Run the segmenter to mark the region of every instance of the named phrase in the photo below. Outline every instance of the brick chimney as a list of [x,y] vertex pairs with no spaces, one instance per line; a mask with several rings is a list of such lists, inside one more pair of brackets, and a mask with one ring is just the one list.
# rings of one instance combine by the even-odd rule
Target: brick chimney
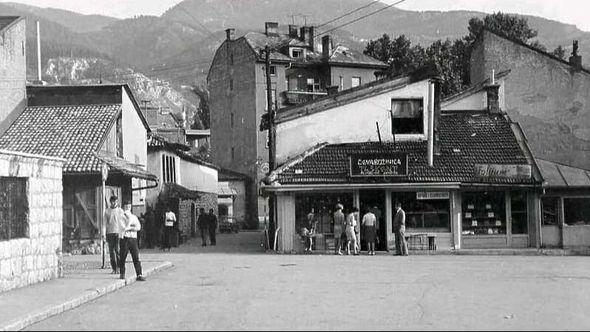
[[332,52],[332,44],[331,37],[328,35],[326,35],[322,37],[322,56],[324,59],[328,59],[331,56]]
[[499,103],[499,91],[500,85],[498,84],[492,83],[494,84],[489,84],[484,87],[485,92],[486,90],[487,107],[487,111],[490,113],[500,113],[501,111]]
[[308,45],[311,51],[314,51],[314,27],[312,26],[302,26],[300,30],[300,37],[302,41]]
[[299,38],[299,27],[296,25],[289,25],[289,37],[294,38]]
[[278,36],[279,34],[278,27],[278,23],[276,22],[265,22],[265,34],[268,36]]
[[232,41],[235,40],[235,29],[233,28],[229,28],[225,30],[226,32],[226,38],[228,41]]
[[578,40],[574,40],[573,43],[573,47],[571,55],[569,59],[569,63],[576,69],[578,70],[582,69],[582,58],[578,53]]

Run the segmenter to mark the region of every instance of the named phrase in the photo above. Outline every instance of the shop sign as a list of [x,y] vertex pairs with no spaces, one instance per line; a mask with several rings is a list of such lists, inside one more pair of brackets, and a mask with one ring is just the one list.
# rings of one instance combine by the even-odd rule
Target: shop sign
[[528,179],[532,177],[532,170],[531,165],[514,165],[492,164],[475,164],[475,176],[485,178],[494,178],[517,179]]
[[350,176],[355,177],[390,176],[406,176],[408,173],[408,163],[407,154],[397,153],[392,154],[359,154],[350,156]]
[[450,196],[449,192],[417,192],[416,195],[416,199],[419,200],[434,200],[441,199],[441,200],[450,198]]

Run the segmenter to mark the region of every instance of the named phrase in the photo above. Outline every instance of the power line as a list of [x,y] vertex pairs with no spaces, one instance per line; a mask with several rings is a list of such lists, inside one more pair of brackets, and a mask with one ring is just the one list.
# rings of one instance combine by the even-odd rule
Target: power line
[[370,6],[376,3],[381,2],[380,0],[375,0],[366,5],[359,7],[347,13],[337,17],[331,20],[321,24],[316,27],[318,29],[322,27],[338,20],[342,18],[350,15],[361,10]]
[[328,30],[318,34],[318,35],[314,36],[314,39],[320,36],[336,30],[343,27],[351,24],[378,13],[385,10],[390,8],[407,0],[401,0],[375,11],[348,22],[340,25]]

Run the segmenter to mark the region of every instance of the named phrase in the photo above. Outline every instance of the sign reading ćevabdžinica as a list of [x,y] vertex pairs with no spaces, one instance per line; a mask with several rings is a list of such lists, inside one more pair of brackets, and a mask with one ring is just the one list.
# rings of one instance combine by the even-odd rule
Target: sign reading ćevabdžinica
[[390,154],[355,154],[350,156],[350,176],[355,177],[390,176],[406,176],[408,172],[408,161],[407,154],[399,153],[392,153]]

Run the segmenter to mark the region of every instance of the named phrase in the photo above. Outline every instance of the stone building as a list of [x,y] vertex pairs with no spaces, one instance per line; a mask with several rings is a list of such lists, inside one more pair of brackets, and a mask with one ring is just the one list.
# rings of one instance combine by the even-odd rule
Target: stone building
[[471,82],[478,82],[492,75],[493,70],[497,73],[510,70],[510,74],[506,77],[505,90],[505,110],[512,119],[522,125],[536,157],[588,169],[590,164],[590,71],[582,66],[582,57],[577,54],[577,41],[568,62],[553,55],[485,29],[476,42],[471,58]]
[[57,158],[0,150],[0,292],[59,277],[61,272],[62,248],[62,166],[66,160]]
[[321,40],[315,36],[314,27],[289,25],[288,32],[281,32],[277,23],[265,22],[265,32],[249,32],[239,38],[235,38],[235,29],[226,29],[227,38],[217,49],[208,74],[207,80],[210,93],[211,141],[211,150],[213,162],[220,167],[247,175],[250,180],[246,182],[246,218],[251,227],[255,225],[268,214],[267,201],[259,195],[258,183],[268,172],[267,132],[259,132],[260,117],[267,112],[265,60],[264,50],[266,45],[271,48],[270,57],[271,61],[270,70],[273,107],[276,109],[309,101],[327,95],[329,91],[340,91],[356,87],[375,80],[377,72],[388,67],[386,64],[342,45],[334,45],[329,35],[322,36]]

